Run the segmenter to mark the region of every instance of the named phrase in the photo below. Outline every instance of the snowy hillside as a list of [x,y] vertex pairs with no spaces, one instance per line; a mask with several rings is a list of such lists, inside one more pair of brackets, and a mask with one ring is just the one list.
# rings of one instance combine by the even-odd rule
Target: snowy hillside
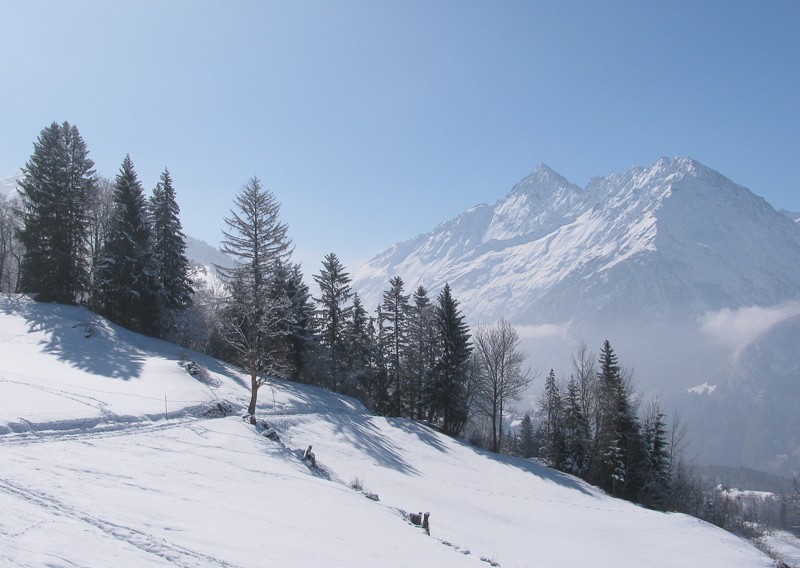
[[[526,461],[484,454],[414,422],[374,417],[355,401],[314,388],[278,381],[261,391],[259,412],[280,437],[268,438],[238,416],[247,397],[244,379],[229,367],[166,343],[129,333],[80,308],[38,304],[20,296],[1,296],[0,301],[0,462],[0,565],[17,566],[409,566],[483,566],[481,558],[505,566],[696,566],[715,567],[773,566],[773,562],[744,541],[690,517],[652,512],[611,498],[577,480]],[[406,521],[402,512],[430,511],[431,536]],[[301,459],[302,449],[313,443],[320,469],[312,470]],[[213,410],[230,403],[234,414],[218,418]],[[189,359],[201,373],[189,374]],[[378,495],[379,502],[366,498],[367,491]],[[362,492],[350,487],[358,477]]]
[[[447,281],[473,326],[503,318],[518,326],[532,366],[543,375],[552,367],[558,375],[568,375],[570,358],[581,340],[595,350],[609,338],[623,364],[634,369],[641,390],[656,391],[664,401],[698,385],[730,382],[742,350],[774,326],[797,313],[791,309],[800,299],[800,226],[742,186],[690,158],[662,159],[650,166],[594,179],[582,189],[542,165],[517,184],[508,195],[491,205],[480,205],[412,240],[395,245],[353,272],[354,284],[366,306],[376,306],[391,277],[400,275],[408,292],[423,284],[434,296]],[[770,467],[738,440],[721,459],[730,466]],[[795,451],[792,441],[780,436],[768,461]],[[692,436],[702,462],[704,452],[712,448],[712,441]],[[789,459],[780,466],[784,475],[800,465],[800,459]],[[537,384],[520,409],[534,408]]]

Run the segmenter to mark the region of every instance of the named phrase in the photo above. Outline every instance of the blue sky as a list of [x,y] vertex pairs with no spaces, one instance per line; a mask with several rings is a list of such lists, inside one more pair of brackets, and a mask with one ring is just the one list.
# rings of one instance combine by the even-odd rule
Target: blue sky
[[234,195],[255,174],[276,194],[306,275],[317,273],[324,253],[336,252],[350,270],[395,242],[406,240],[481,202],[494,202],[541,162],[582,186],[593,176],[650,164],[662,156],[691,156],[766,198],[773,206],[800,212],[800,1],[559,1],[251,1],[0,1],[0,117],[0,178],[14,174],[28,159],[39,131],[53,121],[77,124],[100,174],[113,177],[128,153],[146,189],[152,189],[165,165],[172,172],[186,233],[216,244]]

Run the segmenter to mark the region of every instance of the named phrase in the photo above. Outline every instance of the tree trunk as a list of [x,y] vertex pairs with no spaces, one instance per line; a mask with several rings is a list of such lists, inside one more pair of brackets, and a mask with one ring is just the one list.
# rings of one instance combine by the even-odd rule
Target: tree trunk
[[258,379],[256,375],[251,375],[251,395],[250,402],[248,408],[248,414],[254,416],[256,412],[257,394],[259,385],[258,383]]

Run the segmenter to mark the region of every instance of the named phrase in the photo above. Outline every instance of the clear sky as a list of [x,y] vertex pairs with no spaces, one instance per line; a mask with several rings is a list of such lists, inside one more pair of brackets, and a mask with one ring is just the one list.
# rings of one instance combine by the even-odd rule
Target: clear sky
[[691,156],[767,199],[773,206],[800,212],[800,1],[512,1],[431,0],[301,1],[72,1],[0,0],[0,178],[12,175],[23,166],[41,129],[55,121],[77,124],[100,174],[113,178],[128,153],[148,192],[165,166],[172,172],[186,233],[217,245],[233,197],[251,176],[258,176],[276,195],[306,274],[317,273],[324,253],[336,252],[349,270],[396,242],[406,240],[481,202],[494,202],[541,162],[583,187],[591,177],[651,164],[663,156]]

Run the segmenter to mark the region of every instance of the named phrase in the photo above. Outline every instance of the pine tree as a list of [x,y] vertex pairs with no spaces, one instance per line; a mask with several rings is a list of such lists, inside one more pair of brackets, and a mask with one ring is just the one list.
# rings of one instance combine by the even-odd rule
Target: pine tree
[[605,341],[600,353],[598,376],[598,428],[595,434],[594,451],[597,457],[591,479],[596,483],[614,495],[630,499],[635,499],[641,486],[640,468],[641,464],[641,448],[638,418],[630,401],[630,390],[623,377],[616,355],[609,342]]
[[458,435],[466,424],[470,402],[468,385],[469,375],[468,363],[472,349],[468,327],[458,307],[458,303],[453,297],[448,283],[439,295],[436,311],[436,321],[438,333],[437,348],[437,362],[433,370],[427,394],[428,404],[428,420],[439,424],[445,434]]
[[374,369],[374,377],[369,390],[373,410],[380,415],[388,415],[390,408],[390,399],[389,392],[390,388],[389,379],[389,374],[387,369],[388,353],[388,343],[387,334],[382,323],[383,319],[382,306],[378,304],[376,317],[374,321],[373,340],[375,350]]
[[[283,289],[283,293],[288,302],[284,318],[286,333],[284,337],[289,368],[289,378],[298,381],[305,381],[316,340],[314,329],[314,306],[308,285],[304,282],[302,273],[299,265],[295,263],[284,277],[276,279]],[[280,270],[281,275],[285,271]]]
[[179,216],[180,212],[169,171],[165,169],[153,192],[150,202],[151,221],[153,236],[153,254],[157,287],[157,299],[162,315],[168,310],[178,310],[191,306],[193,290],[189,274],[189,262],[186,256],[186,244]]
[[22,229],[19,236],[24,252],[20,265],[20,286],[23,291],[38,292],[38,300],[73,303],[81,300],[89,288],[89,265],[86,253],[89,222],[87,211],[93,183],[93,161],[89,159],[87,147],[76,127],[66,122],[60,125],[54,122],[42,131],[34,147],[34,152],[22,171],[23,177],[19,184],[22,207]]
[[326,351],[328,360],[325,385],[333,390],[337,390],[343,378],[345,361],[347,357],[344,341],[344,332],[351,308],[347,304],[351,297],[350,282],[350,277],[337,257],[334,253],[329,253],[323,260],[323,267],[320,273],[313,277],[320,290],[320,297],[315,299],[318,305],[317,325],[322,345]]
[[670,461],[668,435],[665,416],[658,401],[654,401],[648,409],[642,433],[643,458],[642,471],[643,482],[641,493],[641,500],[644,505],[652,508],[663,509],[668,499],[670,491],[670,478],[669,471]]
[[390,413],[396,416],[404,416],[408,408],[406,386],[406,380],[407,374],[405,357],[408,346],[409,306],[409,296],[403,293],[404,283],[401,277],[397,276],[390,280],[390,289],[384,292],[382,307],[383,320],[380,324],[384,327],[388,341],[388,353],[387,370],[391,387],[391,406]]
[[563,437],[564,441],[564,452],[563,467],[565,471],[580,476],[584,475],[587,467],[590,449],[590,431],[588,419],[585,414],[583,402],[580,395],[580,390],[577,382],[573,377],[568,381],[566,397],[564,401]]
[[98,288],[102,313],[108,318],[136,331],[154,333],[158,328],[158,321],[154,259],[152,249],[152,237],[143,190],[134,169],[130,156],[126,156],[115,180],[113,197],[114,207],[107,237],[98,269]]
[[345,382],[345,393],[357,397],[370,407],[374,407],[371,389],[374,376],[374,363],[376,355],[376,350],[370,328],[371,324],[370,319],[357,293],[353,293],[352,298],[351,316],[346,323],[344,334],[344,341],[348,355],[347,365],[348,376]]
[[529,413],[526,413],[521,422],[519,436],[520,440],[519,445],[519,454],[524,458],[528,458],[532,457],[536,454],[535,431],[532,418]]
[[423,419],[426,415],[423,394],[425,390],[425,382],[435,364],[435,348],[436,340],[435,309],[429,298],[426,290],[423,286],[419,286],[414,293],[409,322],[408,370],[409,376],[409,382],[407,386],[410,411],[410,417],[419,420]]
[[558,469],[563,468],[564,448],[563,425],[563,402],[553,369],[551,369],[546,379],[544,395],[541,405],[541,410],[543,415],[542,430],[542,456],[547,459],[551,467]]
[[286,261],[291,253],[291,243],[287,235],[288,227],[279,220],[280,205],[273,194],[262,186],[259,179],[253,176],[234,199],[235,210],[224,220],[229,230],[223,231],[222,251],[234,258],[234,268],[217,267],[226,285],[228,297],[223,313],[222,333],[225,340],[235,354],[236,360],[250,376],[251,394],[248,412],[251,416],[255,415],[258,390],[267,380],[269,375],[285,372],[286,366],[286,354],[276,339],[286,334],[285,315],[289,302],[285,294],[276,296],[273,278],[277,265]]

